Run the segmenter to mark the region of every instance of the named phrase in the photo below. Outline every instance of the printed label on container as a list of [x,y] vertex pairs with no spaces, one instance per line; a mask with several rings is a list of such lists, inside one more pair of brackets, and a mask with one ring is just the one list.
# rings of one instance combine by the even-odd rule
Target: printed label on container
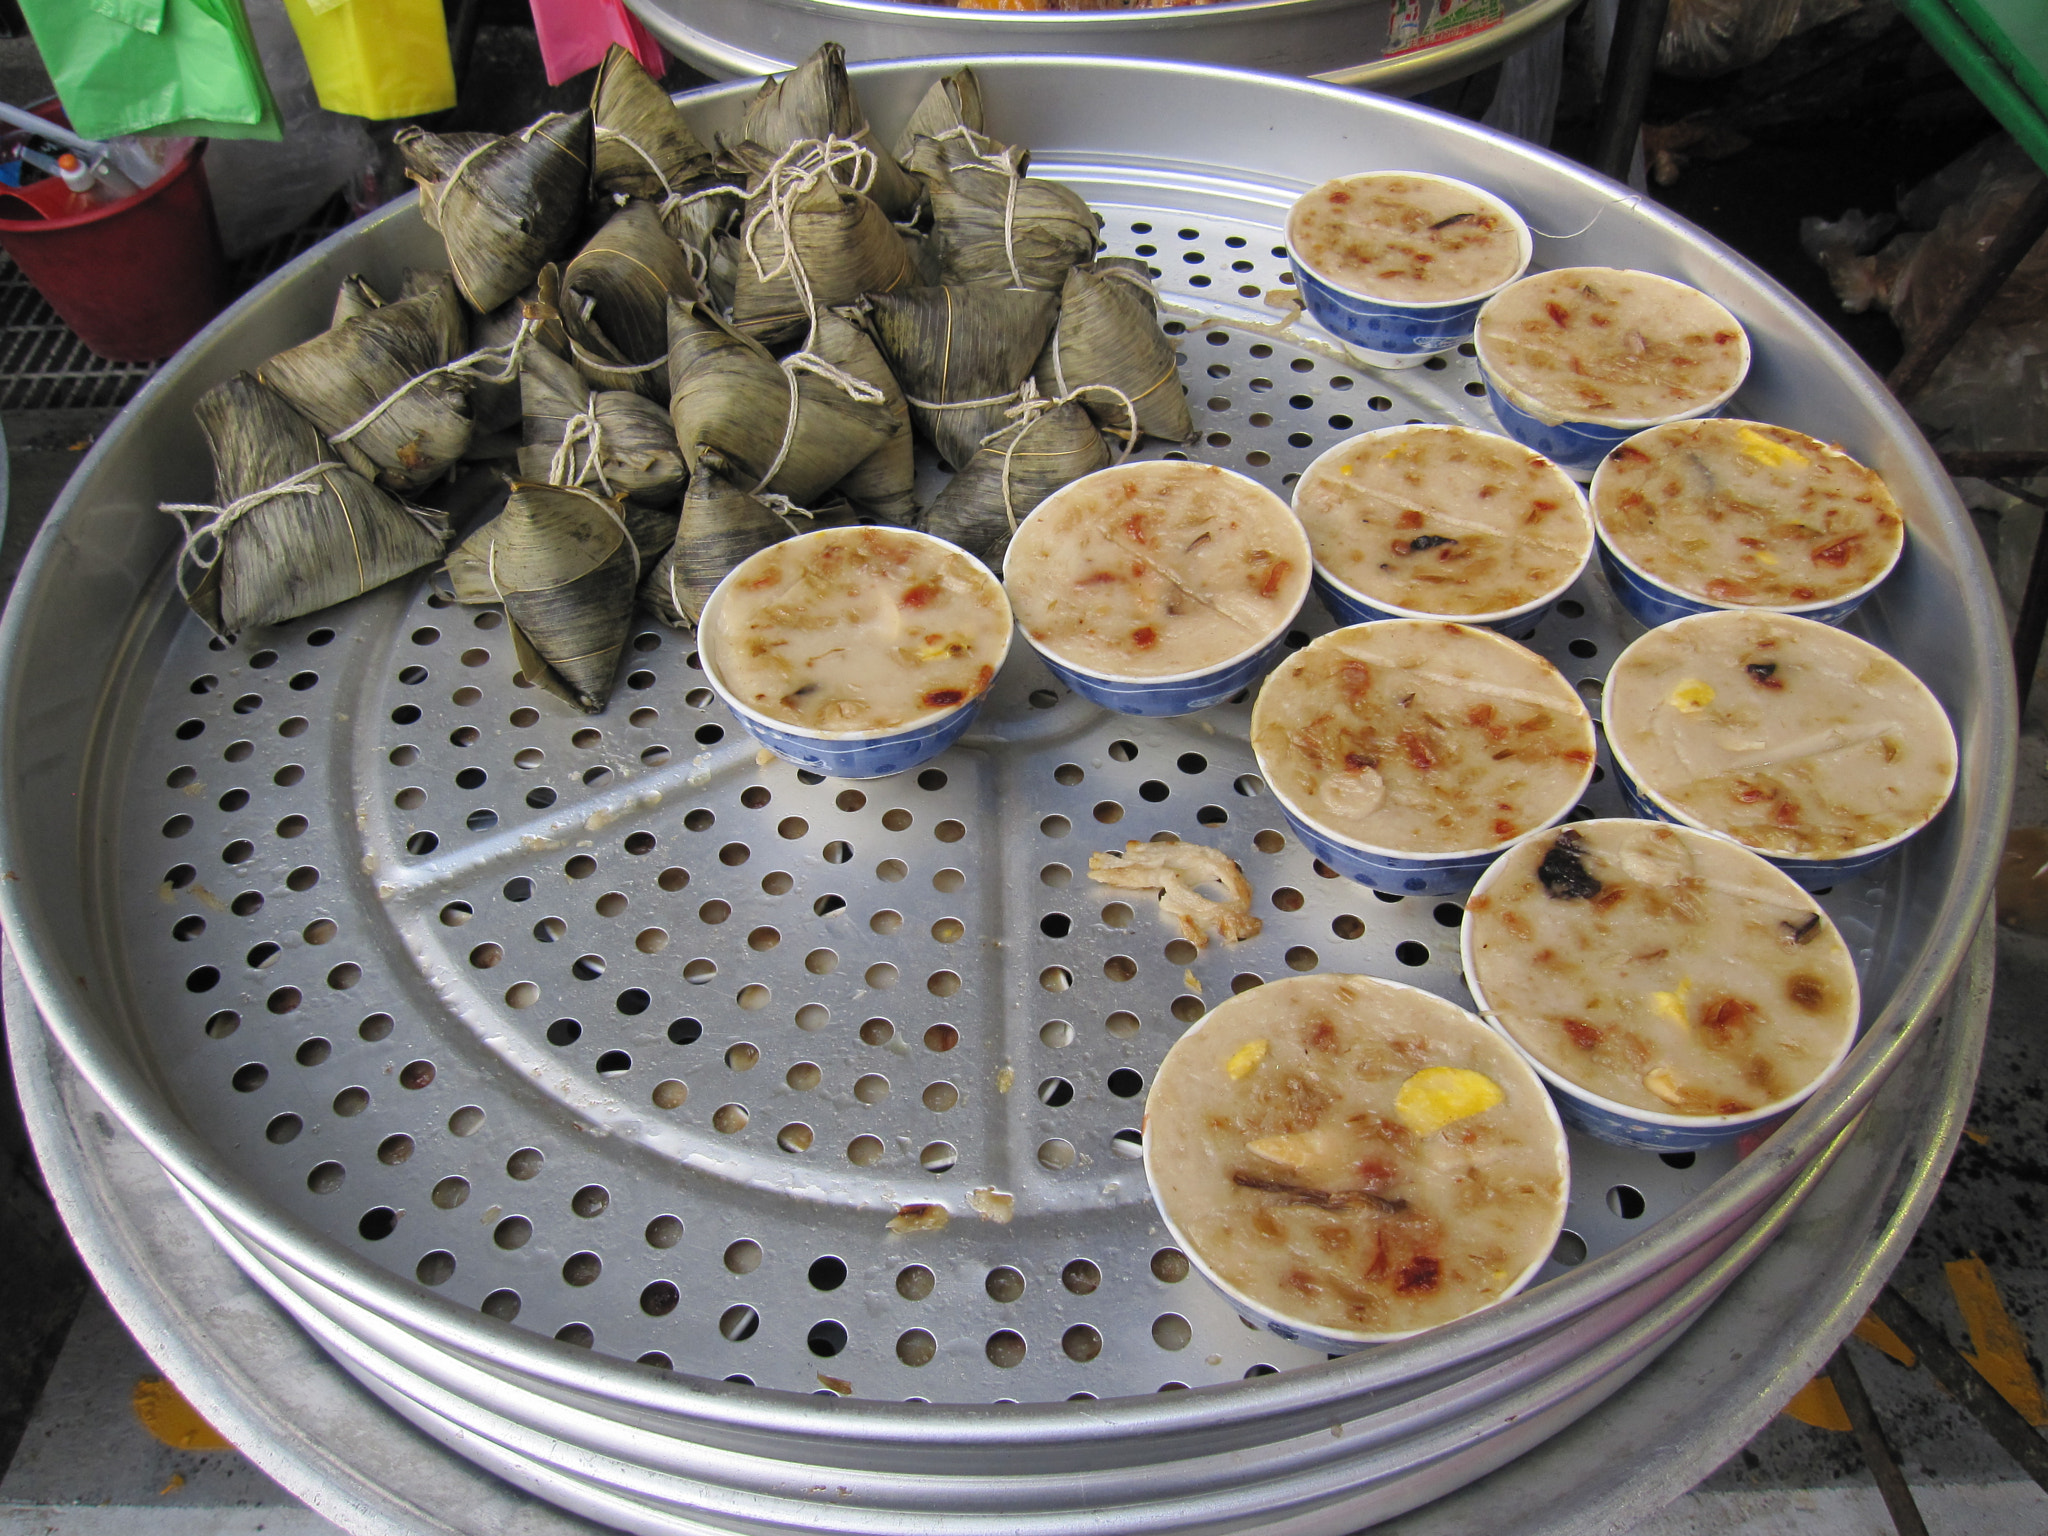
[[1502,0],[1394,0],[1389,13],[1389,31],[1385,57],[1405,54],[1481,33],[1501,23],[1504,12]]

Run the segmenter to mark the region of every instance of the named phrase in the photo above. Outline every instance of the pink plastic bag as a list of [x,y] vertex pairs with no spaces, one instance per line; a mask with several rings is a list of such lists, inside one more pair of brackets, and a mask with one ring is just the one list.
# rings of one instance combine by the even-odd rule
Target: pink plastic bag
[[610,45],[616,43],[628,49],[656,81],[666,72],[667,59],[660,45],[643,24],[627,10],[621,0],[530,0],[536,33],[548,82],[554,86],[600,63]]

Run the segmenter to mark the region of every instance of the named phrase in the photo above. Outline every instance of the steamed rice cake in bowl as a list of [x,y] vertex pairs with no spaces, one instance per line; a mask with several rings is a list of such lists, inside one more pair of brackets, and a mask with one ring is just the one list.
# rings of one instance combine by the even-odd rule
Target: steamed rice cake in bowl
[[1767,862],[1725,838],[1666,823],[1612,818],[1534,834],[1506,853],[1484,874],[1467,903],[1460,937],[1465,976],[1479,1012],[1497,1025],[1556,1090],[1565,1121],[1604,1141],[1662,1152],[1708,1148],[1764,1126],[1816,1091],[1853,1043],[1861,1009],[1857,978],[1848,945],[1811,895]]
[[1747,374],[1751,349],[1744,328],[1727,309],[1702,291],[1657,274],[1601,267],[1574,267],[1528,275],[1489,299],[1478,318],[1474,337],[1478,362],[1495,416],[1507,434],[1580,478],[1590,478],[1609,451],[1642,430],[1676,420],[1714,415],[1731,399]]
[[1147,1097],[1143,1130],[1146,1173],[1157,1208],[1189,1260],[1247,1318],[1279,1335],[1333,1353],[1405,1337],[1497,1303],[1526,1286],[1549,1257],[1561,1230],[1568,1187],[1568,1157],[1556,1110],[1541,1082],[1503,1038],[1456,1004],[1416,988],[1367,976],[1323,974],[1273,981],[1226,1000],[1180,1037],[1161,1063]]
[[1463,181],[1422,172],[1378,171],[1335,178],[1302,195],[1291,208],[1286,226],[1286,250],[1307,314],[1364,364],[1388,368],[1414,367],[1470,338],[1481,304],[1526,269],[1533,248],[1529,229],[1513,209],[1498,198]]
[[1440,621],[1388,620],[1329,632],[1280,664],[1262,687],[1252,713],[1251,740],[1259,768],[1294,833],[1316,857],[1345,876],[1390,893],[1444,895],[1466,890],[1501,849],[1533,829],[1550,825],[1569,814],[1592,779],[1596,745],[1592,721],[1575,689],[1545,658],[1491,630]]
[[1012,630],[1010,609],[1000,585],[981,564],[950,543],[921,533],[886,527],[851,527],[806,533],[756,552],[726,576],[707,600],[698,625],[699,648],[707,680],[755,738],[788,760],[828,776],[862,778],[898,773],[933,758],[966,731],[1006,658]]
[[1138,715],[1183,715],[1222,702],[1260,677],[1278,653],[1309,592],[1312,562],[1307,537],[1285,502],[1249,478],[1218,466],[1159,459],[1100,470],[1066,485],[1038,505],[1020,526],[1004,557],[1003,580],[1022,632],[1053,672],[1074,691],[1111,710]]
[[1812,619],[1763,611],[1721,611],[1676,620],[1640,636],[1618,657],[1602,692],[1604,724],[1623,792],[1637,812],[1718,833],[1755,851],[1811,888],[1823,889],[1878,862],[1935,818],[1953,791],[1959,759],[1954,732],[1939,701],[1909,669],[1871,643]]
[[1315,590],[1332,617],[1346,625],[1390,618],[1449,618],[1525,638],[1582,572],[1593,550],[1593,530],[1584,494],[1572,479],[1540,455],[1502,436],[1456,425],[1409,424],[1362,434],[1330,448],[1311,464],[1294,487],[1293,506],[1309,535],[1315,561]]
[[1905,518],[1881,477],[1839,449],[1789,428],[1727,417],[1674,422],[1637,434],[1608,454],[1594,474],[1590,494],[1604,572],[1621,603],[1646,627],[1723,608],[1766,608],[1835,624],[1857,608],[1894,568],[1905,544]]

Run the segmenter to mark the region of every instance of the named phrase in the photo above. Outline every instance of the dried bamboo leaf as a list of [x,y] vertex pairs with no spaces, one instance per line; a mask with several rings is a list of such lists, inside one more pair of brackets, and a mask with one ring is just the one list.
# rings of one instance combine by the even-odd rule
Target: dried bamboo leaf
[[957,127],[965,127],[981,133],[985,127],[984,104],[979,81],[972,68],[964,68],[935,80],[905,123],[893,147],[897,161],[908,164],[918,138],[933,137]]
[[838,488],[864,512],[902,526],[910,526],[915,518],[915,452],[909,405],[875,342],[856,320],[830,309],[822,311],[810,349],[815,356],[879,390],[897,425],[889,438],[839,482]]
[[1127,434],[1130,429],[1126,399],[1136,408],[1138,432],[1173,442],[1185,442],[1194,435],[1194,424],[1179,377],[1174,343],[1158,327],[1155,295],[1147,271],[1138,263],[1117,260],[1083,264],[1072,269],[1062,290],[1060,315],[1034,374],[1040,393],[1055,399],[1079,393],[1081,402],[1105,429]]
[[568,363],[541,350],[528,353],[520,380],[524,427],[518,458],[521,478],[532,482],[594,486],[603,494],[617,494],[647,502],[671,501],[683,488],[686,473],[666,409],[630,391],[597,391]]
[[[196,556],[181,556],[180,578],[191,607],[216,633],[230,634],[311,614],[356,596],[435,561],[447,542],[446,517],[402,502],[355,472],[336,464],[318,430],[274,391],[243,372],[208,390],[193,408],[213,456],[219,517],[187,512],[188,526],[211,523],[217,557],[203,568]],[[275,488],[289,488],[236,510],[237,503]]]
[[387,302],[362,274],[351,274],[342,280],[330,322],[330,329],[381,307]]
[[514,482],[503,512],[465,538],[448,557],[448,573],[460,601],[502,601],[522,668],[530,681],[590,714],[601,712],[608,700],[621,654],[630,631],[642,561],[617,504],[585,489]]
[[925,517],[925,531],[953,542],[997,569],[1017,525],[1054,490],[1084,475],[1109,466],[1110,455],[1091,416],[1076,403],[1064,403],[1034,414],[985,443],[935,498]]
[[1054,293],[980,286],[910,289],[872,297],[872,333],[911,406],[913,422],[952,467],[965,466],[986,434],[1001,428],[1054,323],[1059,303]]
[[1101,222],[1078,194],[1056,183],[1028,177],[1028,153],[964,128],[918,140],[909,163],[929,190],[933,235],[947,283],[998,284],[1059,292],[1069,268],[1096,254]]
[[[734,327],[772,346],[805,333],[816,309],[851,303],[867,293],[896,291],[915,282],[906,243],[879,207],[868,197],[839,185],[817,168],[786,167],[750,196],[733,303]],[[799,263],[812,300],[807,309],[794,270]]]
[[836,384],[807,372],[786,371],[759,343],[740,335],[703,306],[670,305],[670,372],[675,384],[670,414],[685,461],[693,468],[706,448],[720,455],[740,484],[751,492],[772,491],[806,505],[873,454],[891,435],[897,423],[886,405],[854,400]]
[[603,389],[632,389],[665,404],[670,393],[667,372],[667,307],[672,298],[693,303],[700,294],[683,248],[670,236],[651,204],[632,201],[616,211],[562,272],[561,317],[576,365],[592,383]]
[[596,194],[607,202],[615,196],[659,201],[673,193],[679,193],[713,172],[712,152],[692,131],[673,101],[629,51],[613,43],[599,67],[592,95],[593,136],[592,181]]
[[721,579],[749,555],[793,535],[796,530],[782,513],[734,484],[717,454],[701,454],[686,494],[673,542],[642,584],[641,597],[663,621],[678,629],[694,629],[705,601]]
[[468,385],[460,378],[434,372],[463,347],[466,322],[449,274],[407,272],[407,296],[350,319],[270,359],[257,372],[258,379],[281,394],[335,442],[335,457],[402,494],[423,490],[464,454],[472,434]]
[[737,136],[727,146],[751,172],[800,140],[836,138],[855,142],[875,153],[876,169],[870,196],[892,220],[909,221],[923,195],[919,183],[875,139],[845,69],[844,50],[838,43],[825,43],[787,75],[766,80],[746,108]]
[[527,287],[543,265],[557,257],[573,237],[583,212],[588,183],[590,112],[547,115],[516,136],[454,135],[444,139],[414,125],[400,130],[393,140],[407,161],[407,174],[421,185],[423,213],[444,238],[454,274],[464,296],[477,311],[491,311]]
[[[523,294],[472,322],[472,340],[477,348],[509,348],[514,345],[523,322],[532,320],[536,327],[529,340],[527,356],[542,349],[559,359],[568,357],[570,343],[559,316],[560,266],[550,262],[539,271],[533,284]],[[502,383],[474,382],[471,391],[471,412],[478,435],[499,432],[518,424],[521,416],[521,387],[518,377]]]

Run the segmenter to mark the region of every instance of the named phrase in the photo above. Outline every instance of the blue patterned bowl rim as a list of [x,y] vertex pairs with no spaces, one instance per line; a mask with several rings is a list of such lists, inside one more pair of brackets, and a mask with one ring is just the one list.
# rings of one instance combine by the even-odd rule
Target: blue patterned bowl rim
[[[1596,510],[1591,515],[1597,541],[1609,557],[1646,585],[1678,600],[1717,611],[1768,612],[1799,616],[1845,608],[1861,602],[1891,574],[1903,556],[1905,544],[1903,536],[1890,561],[1869,581],[1847,592],[1804,603],[1783,605],[1729,603],[1677,588],[1646,570],[1610,539]],[[1598,503],[1602,478],[1613,455],[1649,433],[1678,423],[1674,420],[1643,429],[1604,455],[1596,468],[1587,491],[1589,509]],[[1772,426],[1742,418],[1721,418],[1734,426]],[[1841,452],[1826,444],[1819,444],[1824,450]]]
[[[1240,1310],[1287,1337],[1307,1341],[1330,1341],[1343,1351],[1410,1338],[1446,1323],[1397,1332],[1373,1333],[1324,1329],[1281,1314],[1245,1294],[1211,1269],[1198,1248],[1172,1218],[1160,1197],[1153,1166],[1149,1100],[1141,1125],[1144,1169],[1151,1201],[1174,1243],[1202,1276]],[[1555,1226],[1531,1263],[1501,1294],[1474,1313],[1500,1304],[1527,1288],[1550,1258],[1567,1213],[1571,1183],[1570,1147],[1558,1109],[1548,1093],[1543,1095],[1543,1107],[1556,1140],[1556,1152],[1565,1172],[1566,1198],[1558,1203]],[[1479,1016],[1435,992],[1400,981],[1357,973],[1343,973],[1382,986],[1416,994],[1454,1008],[1488,1033],[1505,1039],[1504,1033]],[[1168,1050],[1168,1057],[1226,1007],[1232,999],[1227,999],[1186,1030]],[[1526,1060],[1526,1054],[1509,1038],[1508,1045]],[[1155,1084],[1165,1059],[1152,1075]],[[1268,985],[1285,985],[1289,977]]]
[[[1301,596],[1284,617],[1254,643],[1225,658],[1190,671],[1158,675],[1117,674],[1082,665],[1050,651],[1026,633],[1027,645],[1064,669],[1105,684],[1130,688],[1150,688],[1195,682],[1241,664],[1254,657],[1293,626],[1309,596],[1314,564],[1306,533],[1286,502],[1258,481],[1226,467],[1174,460],[1153,460],[1136,467],[1171,466],[1212,470],[1258,492],[1287,513],[1286,522],[1301,538],[1300,550],[1305,570]],[[1095,480],[1133,466],[1118,464],[1083,476],[1059,488],[1029,512],[1004,552],[1003,579],[1007,583],[1009,564],[1024,528],[1049,505]],[[1015,625],[1021,631],[1021,619]]]
[[[1519,838],[1482,873],[1466,900],[1467,914],[1459,926],[1461,971],[1474,1001],[1474,1012],[1512,1045],[1537,1073],[1558,1092],[1606,1116],[1657,1128],[1708,1134],[1737,1133],[1786,1114],[1819,1090],[1838,1070],[1861,1030],[1862,1010],[1861,983],[1852,966],[1851,979],[1854,990],[1853,1025],[1826,1064],[1806,1086],[1781,1101],[1738,1115],[1682,1116],[1653,1111],[1611,1100],[1571,1081],[1541,1061],[1502,1026],[1476,976],[1472,949],[1474,926],[1469,915],[1470,902],[1488,891],[1517,845],[1550,834],[1555,828],[1544,828]],[[1750,855],[1770,878],[1796,891],[1802,903],[1833,924],[1813,896],[1787,874],[1732,839],[1681,824],[1674,829],[1683,835],[1710,837]],[[1642,825],[1638,818],[1614,817],[1573,824],[1578,829],[1613,824]]]
[[[1330,178],[1297,199],[1283,222],[1284,242],[1290,264],[1299,275],[1307,276],[1332,292],[1364,303],[1384,306],[1388,310],[1425,314],[1483,302],[1522,277],[1533,258],[1533,236],[1525,220],[1500,194],[1461,180],[1431,172],[1398,169],[1368,170]],[[1407,302],[1367,293],[1329,277],[1300,257],[1292,237],[1293,210],[1325,185],[1381,175],[1400,175],[1458,188],[1507,214],[1517,235],[1518,262],[1513,274],[1495,285],[1452,298],[1434,299],[1426,303]]]
[[1379,428],[1345,439],[1317,456],[1295,482],[1291,502],[1298,520],[1300,494],[1325,461],[1370,440],[1424,430],[1454,432],[1492,439],[1540,459],[1569,488],[1585,522],[1589,537],[1584,555],[1566,578],[1538,598],[1513,608],[1475,615],[1437,614],[1414,610],[1364,594],[1334,574],[1315,551],[1314,540],[1309,541],[1316,574],[1341,594],[1357,603],[1393,617],[1455,622],[1475,626],[1490,626],[1511,622],[1554,603],[1583,573],[1595,550],[1594,526],[1586,491],[1559,465],[1505,435],[1452,423],[1416,423]]
[[[713,649],[705,637],[715,631],[714,617],[734,579],[755,560],[772,551],[788,552],[791,547],[829,536],[842,530],[822,529],[797,535],[747,558],[721,579],[703,605],[696,632],[697,648],[705,677],[722,702],[743,720],[787,736],[829,744],[857,745],[877,742],[918,731],[986,697],[989,689],[957,705],[888,727],[837,731],[802,726],[770,717],[738,700],[719,673]],[[1003,585],[981,563],[950,542],[916,530],[892,528],[887,532],[927,543],[960,558],[992,592],[1006,620],[990,681],[991,690],[1007,659],[1015,631],[1014,617]]]
[[[1601,729],[1617,768],[1643,797],[1655,805],[1673,822],[1689,830],[1730,842],[1771,863],[1776,856],[1803,865],[1843,865],[1866,862],[1895,848],[1928,827],[1952,799],[1959,768],[1960,747],[1953,739],[1953,725],[1938,700],[1934,701],[1943,721],[1949,726],[1956,762],[1941,801],[1926,821],[1886,839],[1827,858],[1807,855],[1775,856],[1750,847],[1728,833],[1708,825],[1695,815],[1680,809],[1645,781],[1606,724],[1607,689],[1602,689]],[[1610,686],[1614,675],[1646,639],[1682,626],[1722,622],[1730,612],[1760,611],[1723,609],[1673,620],[1638,637],[1617,656],[1607,676]],[[1903,667],[1881,647],[1839,628],[1793,614],[1779,614],[1858,643]],[[1924,681],[1905,669],[1921,688],[1926,689]]]
[[1525,273],[1517,282],[1571,270],[1626,270],[1633,276],[1648,277],[1684,289],[1716,305],[1742,342],[1742,365],[1735,379],[1725,390],[1698,407],[1660,417],[1608,422],[1581,421],[1568,418],[1553,419],[1555,413],[1506,380],[1487,357],[1485,338],[1486,310],[1501,297],[1499,292],[1489,298],[1476,319],[1473,339],[1478,364],[1487,382],[1509,404],[1548,426],[1573,426],[1633,434],[1657,426],[1715,414],[1742,388],[1754,359],[1753,346],[1746,330],[1738,319],[1708,293],[1678,280],[1639,269],[1587,268],[1550,269],[1539,273]]

